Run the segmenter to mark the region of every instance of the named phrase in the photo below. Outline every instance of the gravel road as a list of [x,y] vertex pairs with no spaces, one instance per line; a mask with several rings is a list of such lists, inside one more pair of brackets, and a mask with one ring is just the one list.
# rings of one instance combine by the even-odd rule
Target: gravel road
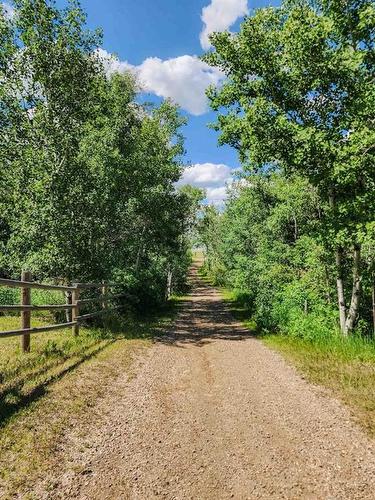
[[159,340],[137,363],[134,376],[130,381],[125,375],[115,380],[110,392],[100,403],[104,420],[92,429],[84,446],[70,446],[71,462],[81,465],[80,471],[62,469],[55,477],[52,489],[36,492],[38,498],[121,499],[243,499],[375,499],[375,445],[353,422],[347,409],[323,390],[307,383],[281,357],[264,346],[231,317],[217,291],[201,282],[192,269],[193,292],[182,308],[171,332]]

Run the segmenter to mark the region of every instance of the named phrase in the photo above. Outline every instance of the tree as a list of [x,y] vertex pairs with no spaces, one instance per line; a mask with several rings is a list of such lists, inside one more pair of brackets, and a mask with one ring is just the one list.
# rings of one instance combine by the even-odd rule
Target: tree
[[[94,109],[94,89],[97,79],[103,78],[100,63],[92,52],[100,40],[98,35],[86,32],[83,27],[84,15],[77,2],[72,1],[66,10],[60,11],[54,7],[53,3],[42,0],[16,0],[17,15],[10,25],[12,36],[13,53],[5,65],[4,113],[6,121],[1,129],[1,135],[3,147],[1,151],[1,184],[6,192],[5,216],[9,227],[9,238],[7,245],[10,266],[17,271],[24,266],[43,274],[51,274],[69,279],[77,272],[73,256],[82,250],[82,234],[79,229],[87,212],[85,190],[92,182],[88,168],[78,160],[79,143],[82,137],[84,125]],[[65,263],[70,260],[69,272]]]
[[200,188],[187,184],[180,187],[179,191],[185,199],[187,204],[186,213],[187,213],[186,220],[187,227],[186,228],[186,233],[189,237],[191,246],[197,243],[198,236],[197,231],[202,211],[202,204],[206,196],[206,193],[204,189]]
[[3,275],[16,276],[24,266],[33,271],[36,278],[68,282],[79,281],[118,280],[139,303],[164,301],[168,266],[172,268],[177,280],[181,283],[186,276],[188,244],[186,235],[195,205],[192,199],[177,190],[176,185],[182,174],[184,146],[180,128],[185,122],[177,107],[167,101],[156,107],[142,106],[135,101],[139,85],[131,74],[107,76],[97,50],[101,40],[100,32],[86,31],[85,16],[78,1],[70,0],[66,9],[60,10],[52,0],[15,0],[16,16],[11,20],[0,14],[0,121],[0,195],[0,266]]
[[[360,309],[361,283],[363,276],[361,249],[373,217],[375,184],[374,167],[374,113],[375,105],[374,66],[374,37],[375,7],[370,0],[346,1],[343,15],[342,2],[297,0],[285,3],[281,8],[260,9],[243,23],[239,34],[219,33],[212,35],[211,41],[216,51],[206,55],[204,60],[225,72],[228,78],[221,88],[211,88],[208,94],[213,110],[227,109],[226,113],[220,113],[215,128],[221,131],[220,141],[237,148],[245,170],[266,172],[272,169],[281,170],[287,175],[298,174],[307,179],[318,191],[322,206],[321,235],[327,249],[335,253],[338,302],[342,334],[348,335],[353,329]],[[351,272],[346,273],[348,256],[352,252]],[[351,274],[352,278],[350,298],[346,292]]]
[[333,284],[329,277],[331,266],[326,252],[316,235],[316,229],[319,223],[321,209],[316,190],[303,178],[294,176],[288,179],[283,175],[274,173],[267,176],[254,175],[248,178],[247,183],[239,183],[232,192],[221,215],[204,218],[202,228],[207,250],[207,271],[215,282],[223,285],[232,290],[237,300],[249,309],[258,326],[265,330],[271,330],[310,338],[322,335],[329,335],[336,331],[331,302]]

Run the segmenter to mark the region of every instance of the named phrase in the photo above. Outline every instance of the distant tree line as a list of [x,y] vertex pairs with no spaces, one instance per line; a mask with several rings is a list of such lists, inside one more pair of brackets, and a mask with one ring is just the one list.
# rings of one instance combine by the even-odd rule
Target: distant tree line
[[77,0],[71,0],[65,10],[58,9],[51,0],[14,0],[15,15],[11,17],[0,10],[0,275],[19,277],[21,269],[31,270],[36,279],[56,279],[62,282],[108,280],[119,281],[141,301],[160,302],[164,300],[169,272],[176,284],[183,282],[189,263],[189,242],[187,236],[195,201],[188,190],[176,190],[175,185],[182,173],[183,138],[179,128],[185,123],[175,105],[165,101],[158,107],[140,105],[137,101],[137,83],[130,74],[107,76],[97,50],[101,42],[101,33],[88,31],[85,26],[86,18]]
[[279,329],[299,335],[326,335],[338,326],[344,336],[356,331],[369,335],[375,325],[375,52],[375,4],[370,0],[289,0],[278,8],[259,9],[242,24],[239,34],[217,33],[210,38],[215,50],[204,57],[208,63],[221,69],[228,77],[221,87],[209,89],[211,107],[219,113],[215,128],[221,132],[220,143],[230,145],[238,151],[246,177],[233,189],[223,214],[208,207],[201,223],[201,237],[207,249],[207,265],[212,276],[219,282],[231,287],[248,300],[260,325],[269,329]]

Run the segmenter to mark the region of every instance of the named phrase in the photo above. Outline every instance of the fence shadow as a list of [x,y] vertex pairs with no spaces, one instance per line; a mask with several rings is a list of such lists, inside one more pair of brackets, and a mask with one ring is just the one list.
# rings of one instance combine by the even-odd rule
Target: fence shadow
[[[13,415],[45,395],[49,385],[61,379],[67,374],[71,372],[106,348],[111,343],[115,342],[115,339],[107,341],[105,344],[100,345],[88,352],[82,353],[78,359],[67,365],[67,360],[62,361],[60,365],[55,365],[52,367],[41,367],[33,376],[38,377],[52,369],[57,369],[57,371],[37,384],[25,393],[24,387],[27,380],[21,379],[7,385],[3,391],[0,391],[0,428],[6,424]],[[62,368],[59,370],[59,366]]]
[[[26,366],[24,371],[22,367],[14,377],[2,384],[0,373],[0,428],[6,424],[14,414],[27,407],[47,393],[48,387],[79,367],[83,363],[93,358],[110,345],[119,340],[128,339],[141,339],[152,338],[160,333],[167,320],[170,321],[177,312],[173,302],[164,309],[152,315],[141,318],[129,315],[125,316],[114,314],[101,324],[101,328],[93,328],[92,333],[88,334],[92,341],[89,348],[83,347],[79,350],[69,353],[61,352],[59,358],[36,366],[30,371]],[[32,384],[26,389],[24,388]]]

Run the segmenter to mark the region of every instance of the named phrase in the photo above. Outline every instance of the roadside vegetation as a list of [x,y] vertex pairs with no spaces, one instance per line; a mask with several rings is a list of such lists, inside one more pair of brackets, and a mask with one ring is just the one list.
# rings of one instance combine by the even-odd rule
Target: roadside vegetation
[[218,120],[213,126],[221,133],[220,142],[237,148],[243,167],[243,174],[231,189],[224,213],[207,206],[201,222],[201,240],[207,251],[206,265],[213,279],[247,296],[258,324],[269,330],[275,329],[304,337],[327,335],[338,327],[344,337],[356,332],[368,337],[374,333],[375,212],[374,133],[375,88],[374,83],[374,44],[375,8],[373,2],[366,0],[347,3],[303,0],[286,2],[279,8],[259,9],[244,21],[238,34],[218,33],[210,37],[215,50],[205,56],[207,62],[222,69],[228,77],[224,85],[208,92],[212,108],[218,112]]

